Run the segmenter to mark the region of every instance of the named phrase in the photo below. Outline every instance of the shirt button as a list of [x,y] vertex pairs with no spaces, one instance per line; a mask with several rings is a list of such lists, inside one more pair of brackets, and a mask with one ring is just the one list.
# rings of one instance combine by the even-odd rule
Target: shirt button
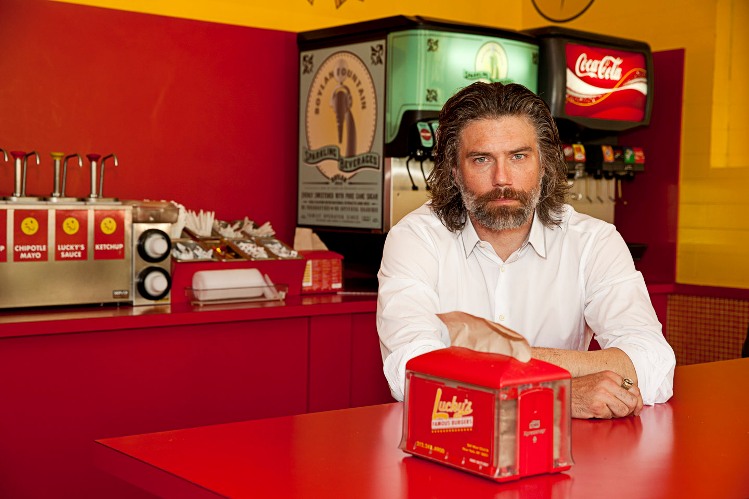
[[502,265],[501,267],[500,265],[500,270],[501,272],[505,272],[505,270],[506,270],[504,265]]
[[499,321],[503,321],[505,318],[506,317],[502,314],[500,314],[498,318]]

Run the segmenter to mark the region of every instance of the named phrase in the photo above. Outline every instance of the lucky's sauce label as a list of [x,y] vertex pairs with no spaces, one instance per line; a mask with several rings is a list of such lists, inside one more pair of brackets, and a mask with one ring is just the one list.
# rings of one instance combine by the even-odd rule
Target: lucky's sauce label
[[87,260],[88,256],[88,210],[57,210],[55,213],[55,259],[59,261],[68,261]]
[[647,100],[647,76],[645,54],[637,52],[630,52],[599,47],[569,43],[566,48],[567,83],[565,109],[566,115],[608,120],[639,121],[644,119]]
[[7,217],[8,213],[7,210],[0,210],[0,262],[7,262]]
[[125,210],[94,210],[94,260],[115,260],[124,259],[125,255]]
[[48,260],[48,210],[15,210],[13,217],[13,230],[14,238],[13,253],[15,262],[36,262]]

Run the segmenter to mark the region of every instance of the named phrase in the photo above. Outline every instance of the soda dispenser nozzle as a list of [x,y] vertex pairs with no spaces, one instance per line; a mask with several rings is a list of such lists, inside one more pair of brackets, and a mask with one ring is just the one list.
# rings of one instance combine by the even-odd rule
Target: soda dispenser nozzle
[[423,178],[425,183],[426,189],[428,191],[430,190],[430,186],[428,182],[428,177],[424,170],[424,162],[423,158],[420,162],[420,167],[422,175]]
[[418,187],[415,183],[411,174],[409,164],[412,158],[414,157],[410,156],[406,159],[405,167],[406,165],[406,170],[412,187],[411,187],[413,191],[417,191]]
[[409,163],[411,159],[419,161],[421,173],[427,190],[431,190],[427,180],[427,175],[424,169],[424,161],[433,159],[434,137],[434,133],[430,123],[422,121],[417,121],[409,138],[409,155],[406,162],[407,171],[414,191],[419,190],[413,179],[409,167]]

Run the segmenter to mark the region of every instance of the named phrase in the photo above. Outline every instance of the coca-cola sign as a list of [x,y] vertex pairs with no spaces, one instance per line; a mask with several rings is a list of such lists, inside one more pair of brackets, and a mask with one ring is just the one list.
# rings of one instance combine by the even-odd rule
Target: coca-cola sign
[[647,76],[645,55],[640,52],[629,52],[608,48],[569,43],[566,46],[566,92],[565,113],[569,116],[573,116],[605,120],[631,121],[636,122],[642,121],[645,117],[647,101]]

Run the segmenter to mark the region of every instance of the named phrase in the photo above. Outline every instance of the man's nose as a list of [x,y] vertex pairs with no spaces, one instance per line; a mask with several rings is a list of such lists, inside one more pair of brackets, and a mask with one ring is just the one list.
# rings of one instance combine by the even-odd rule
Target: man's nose
[[494,171],[493,180],[493,186],[503,186],[512,184],[512,177],[510,169],[504,162],[501,161],[496,164]]

